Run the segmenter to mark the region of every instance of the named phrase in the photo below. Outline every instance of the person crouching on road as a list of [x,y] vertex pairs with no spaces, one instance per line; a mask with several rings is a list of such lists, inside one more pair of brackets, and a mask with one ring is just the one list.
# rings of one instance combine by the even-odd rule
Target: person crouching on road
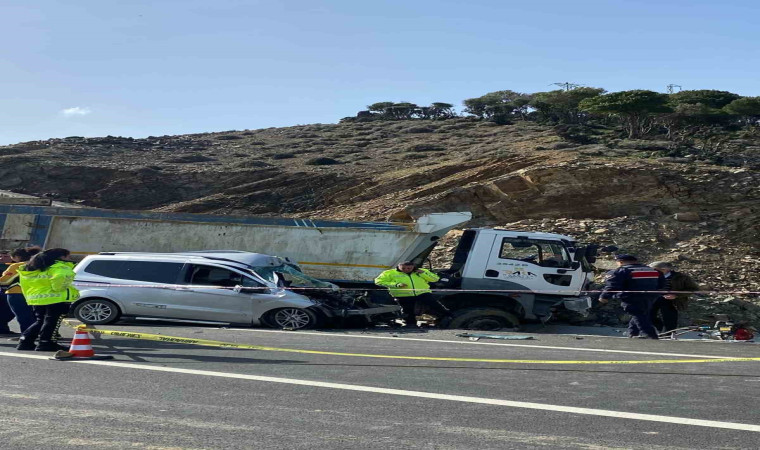
[[[18,269],[26,263],[35,255],[41,251],[40,247],[17,248],[10,253],[12,262],[2,274],[0,278],[0,285],[6,286],[6,291],[7,309],[11,312],[11,316],[5,321],[0,320],[0,328],[4,327],[5,332],[9,331],[7,324],[14,316],[19,325],[21,333],[35,322],[34,310],[25,301],[19,282],[19,278]],[[1,329],[0,334],[5,333]]]
[[616,260],[618,268],[610,271],[605,275],[605,284],[599,299],[600,303],[606,304],[613,297],[620,299],[623,310],[631,316],[628,328],[628,337],[645,337],[658,340],[658,334],[651,321],[651,307],[659,296],[655,291],[664,290],[665,280],[662,274],[646,265],[640,264],[635,256],[629,255],[617,255]]
[[[30,327],[23,331],[17,349],[22,350],[51,351],[67,350],[57,343],[58,330],[63,319],[69,311],[71,303],[79,297],[79,292],[72,286],[75,274],[73,270],[74,263],[69,260],[70,252],[65,249],[55,248],[39,253],[18,270],[21,288],[27,303],[32,306],[36,320]],[[39,343],[35,346],[35,341],[39,336]]]
[[439,277],[429,270],[416,268],[413,262],[409,261],[398,264],[397,268],[386,270],[375,279],[375,285],[387,287],[391,296],[396,300],[401,307],[406,327],[412,328],[417,327],[416,315],[415,310],[417,305],[424,305],[434,313],[439,319],[445,314],[445,310],[434,297],[430,289],[429,283],[438,281]]
[[[674,330],[678,327],[678,313],[687,309],[690,295],[687,293],[677,294],[667,294],[660,297],[656,300],[651,311],[652,321],[656,328],[663,333]],[[663,261],[657,261],[648,265],[662,273],[665,279],[665,291],[700,291],[699,285],[687,274],[673,270],[673,264]],[[658,318],[658,314],[662,314],[662,319]]]

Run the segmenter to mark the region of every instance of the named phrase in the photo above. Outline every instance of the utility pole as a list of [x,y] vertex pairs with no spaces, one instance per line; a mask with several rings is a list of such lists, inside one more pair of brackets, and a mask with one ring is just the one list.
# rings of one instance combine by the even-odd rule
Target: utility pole
[[581,86],[582,85],[568,82],[559,82],[557,83],[552,83],[552,85],[556,85],[564,88],[565,91],[569,91],[569,90],[577,88]]
[[667,90],[668,94],[673,94],[674,92],[674,88],[678,88],[678,91],[681,91],[682,87],[679,85],[672,84],[668,84],[667,86]]

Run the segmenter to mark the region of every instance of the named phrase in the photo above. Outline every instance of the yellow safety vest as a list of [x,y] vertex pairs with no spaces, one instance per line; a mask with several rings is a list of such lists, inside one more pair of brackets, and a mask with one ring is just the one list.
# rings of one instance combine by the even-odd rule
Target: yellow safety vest
[[[440,277],[426,269],[420,269],[423,273],[415,273],[407,274],[397,269],[391,269],[383,272],[375,279],[375,284],[381,286],[389,288],[389,293],[394,297],[406,297],[417,296],[426,293],[431,293],[429,283],[438,281]],[[405,287],[400,287],[401,284],[405,284]]]
[[73,302],[80,297],[77,289],[73,287],[73,282],[75,274],[73,270],[74,263],[58,261],[44,271],[29,271],[23,270],[26,266],[18,270],[19,276],[19,282],[28,305],[39,306],[65,302]]

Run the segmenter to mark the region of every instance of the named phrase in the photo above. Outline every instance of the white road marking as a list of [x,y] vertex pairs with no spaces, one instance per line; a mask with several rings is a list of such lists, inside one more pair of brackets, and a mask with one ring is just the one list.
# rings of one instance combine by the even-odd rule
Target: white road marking
[[655,352],[589,348],[584,348],[553,346],[518,344],[467,341],[445,340],[380,336],[351,335],[336,333],[274,330],[268,330],[244,328],[229,328],[229,330],[265,333],[283,333],[303,335],[330,336],[352,338],[397,340],[424,342],[464,344],[471,345],[485,345],[515,347],[538,349],[579,351],[613,353],[645,355],[668,356],[722,359],[736,357],[734,356],[722,356]]
[[[760,432],[760,425],[687,418],[681,417],[634,413],[599,409],[575,407],[487,398],[395,389],[327,382],[211,371],[202,370],[152,366],[143,364],[102,361],[70,361],[76,364],[96,365],[108,367],[217,377],[275,383],[381,394],[478,404],[586,415],[633,420],[637,420],[695,426],[756,432]],[[49,359],[49,356],[4,352],[0,352],[0,356],[6,356],[30,359]]]

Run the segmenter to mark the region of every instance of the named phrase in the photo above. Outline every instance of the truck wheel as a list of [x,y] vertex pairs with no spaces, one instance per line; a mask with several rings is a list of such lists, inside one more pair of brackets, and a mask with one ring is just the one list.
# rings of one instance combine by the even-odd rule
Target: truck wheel
[[85,324],[96,325],[109,324],[115,322],[119,317],[121,313],[117,305],[110,301],[104,299],[94,298],[85,300],[77,304],[73,312],[75,318]]
[[449,317],[443,320],[441,324],[443,328],[476,330],[495,330],[501,328],[517,328],[519,325],[519,319],[513,314],[500,309],[483,307],[484,308],[469,308],[456,311]]
[[267,314],[266,321],[269,325],[275,328],[303,329],[316,327],[318,320],[317,315],[308,310],[299,308],[283,308],[272,311]]

